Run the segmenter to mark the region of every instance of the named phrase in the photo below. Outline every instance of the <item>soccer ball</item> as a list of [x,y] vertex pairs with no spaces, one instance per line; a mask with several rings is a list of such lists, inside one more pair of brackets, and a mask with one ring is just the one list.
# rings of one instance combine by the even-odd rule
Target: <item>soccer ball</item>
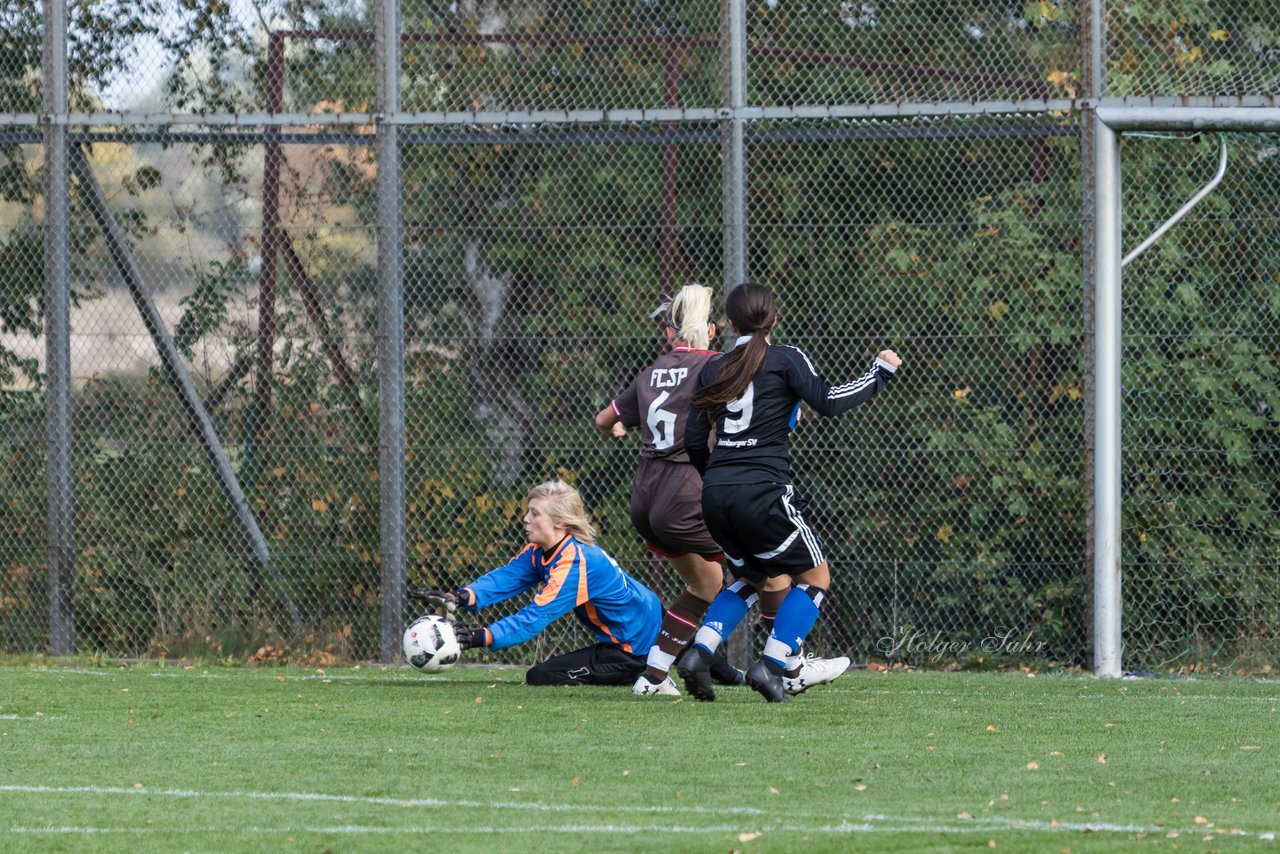
[[403,651],[410,665],[423,672],[432,673],[443,670],[454,665],[461,658],[461,650],[451,623],[435,614],[421,617],[408,626],[403,637]]

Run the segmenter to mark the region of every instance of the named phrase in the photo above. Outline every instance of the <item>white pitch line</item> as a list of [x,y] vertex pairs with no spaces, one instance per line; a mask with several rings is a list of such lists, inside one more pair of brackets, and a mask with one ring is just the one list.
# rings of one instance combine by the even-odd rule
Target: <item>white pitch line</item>
[[[1248,696],[1205,694],[1162,693],[1156,694],[1142,694],[1137,696],[1142,700],[1158,700],[1173,701],[1200,700],[1216,702],[1226,701],[1243,702],[1280,702],[1280,696]],[[924,695],[967,700],[972,698],[972,694],[952,692],[941,689],[914,689],[904,686],[900,692],[879,691],[877,696],[892,695],[905,698]],[[1127,694],[1082,693],[1074,698],[1091,702],[1106,698],[1117,698],[1124,702],[1138,698]],[[1059,702],[1059,698],[1046,697],[1033,700],[1035,705],[1051,705]]]
[[[237,671],[230,670],[213,673],[175,670],[159,671],[95,670],[76,668],[51,668],[32,672],[48,675],[66,674],[100,677],[118,676],[127,673],[140,673],[150,678],[184,678],[214,680],[263,680],[280,675],[280,671],[270,669]],[[341,673],[337,674],[287,673],[284,682],[305,681],[332,682],[345,681],[382,684],[451,682],[450,676],[420,674],[405,666],[362,674]],[[1170,692],[1152,695],[1143,694],[1142,699],[1175,701],[1196,700],[1212,702],[1280,702],[1280,696],[1266,696],[1258,697],[1193,693],[1183,694]],[[907,697],[921,695],[969,699],[972,695],[937,688],[917,689],[902,687],[901,691],[879,691],[880,694],[894,694]],[[1126,696],[1099,693],[1082,695],[1077,699],[1092,700],[1108,696]],[[492,667],[496,671],[522,669],[515,665]],[[1275,680],[1249,680],[1253,684],[1272,684]],[[1045,705],[1057,701],[1047,698],[1039,703]],[[1197,683],[1182,682],[1183,687]]]
[[[1056,822],[1033,819],[1020,819],[1002,816],[978,817],[965,820],[958,828],[984,831],[1009,830],[1133,833],[1153,834],[1174,832],[1183,835],[1195,834],[1220,836],[1269,838],[1274,832],[1251,832],[1200,825],[1192,827],[1176,827],[1127,823],[1063,821]],[[932,827],[935,819],[928,817],[910,817],[870,814],[863,816],[865,822],[914,823],[923,827]]]
[[1176,832],[1179,836],[1252,837],[1273,842],[1277,835],[1273,832],[1255,834],[1239,831],[1217,831],[1203,827],[1180,829],[1134,825],[1021,823],[1015,822],[982,825],[976,822],[920,823],[916,820],[904,819],[905,824],[861,822],[826,826],[775,824],[755,826],[729,825],[684,826],[607,824],[507,826],[415,826],[397,827],[353,825],[328,826],[234,827],[209,826],[176,828],[159,826],[139,827],[63,826],[12,826],[8,832],[18,835],[78,835],[179,833],[184,834],[206,833],[211,834],[241,833],[258,834],[311,833],[333,835],[453,834],[458,835],[531,834],[666,834],[692,835],[758,833],[763,835],[783,833],[842,835],[865,834],[955,834],[1005,832],[1017,830],[1055,834],[1103,833],[1163,835]]
[[158,826],[139,827],[49,826],[17,826],[10,828],[10,832],[24,834],[82,834],[179,832],[184,833],[229,833],[238,832],[256,834],[294,833],[349,834],[460,834],[585,833],[652,833],[707,834],[752,832],[767,833],[790,832],[845,833],[854,832],[889,831],[893,828],[877,828],[870,825],[843,825],[827,828],[784,825],[747,826],[741,825],[672,826],[668,825],[574,825],[492,826],[421,826],[393,827],[352,825],[330,826],[234,827],[192,827],[177,829]]
[[[1256,838],[1270,841],[1276,839],[1276,831],[1253,832],[1200,826],[1179,828],[1166,826],[1101,822],[1051,822],[998,816],[976,817],[959,823],[942,818],[867,814],[832,826],[765,824],[759,826],[723,825],[688,827],[657,825],[568,825],[477,828],[473,825],[393,828],[352,826],[348,829],[307,827],[261,828],[155,828],[47,827],[13,826],[10,833],[74,833],[203,832],[235,832],[408,833],[619,832],[734,833],[746,830],[765,832],[807,832],[833,834],[867,832],[902,832],[957,833],[1011,831],[1091,833],[1207,835]],[[458,800],[380,798],[310,793],[227,792],[88,786],[67,787],[0,785],[0,793],[146,795],[186,798],[215,798],[357,803],[406,807],[410,806],[526,810],[544,812],[622,812],[663,814],[684,813],[713,816],[732,815],[761,816],[762,810],[729,807],[623,806],[486,802]]]
[[386,806],[502,809],[553,812],[595,811],[604,812],[722,814],[755,816],[764,815],[765,811],[747,807],[733,807],[713,808],[697,806],[684,807],[669,805],[647,806],[623,805],[616,806],[561,804],[544,804],[529,802],[498,802],[409,798],[373,797],[316,793],[280,792],[206,792],[187,790],[88,786],[72,786],[64,787],[42,786],[0,785],[0,792],[51,794],[145,795],[181,798],[220,798],[250,800],[273,800],[352,803]]
[[[446,676],[431,676],[416,673],[409,668],[367,674],[319,674],[311,673],[285,674],[285,682],[296,681],[316,681],[323,682],[346,681],[386,684],[396,682],[437,682],[452,681]],[[144,675],[150,678],[180,678],[214,680],[224,679],[267,680],[280,681],[274,678],[281,673],[277,671],[259,671],[207,673],[165,671],[161,672],[133,671],[131,675]],[[48,675],[66,674],[99,677],[123,676],[128,671],[103,671],[66,668],[39,672]]]
[[[560,825],[549,826],[464,827],[444,826],[426,826],[392,827],[351,825],[330,827],[290,826],[275,828],[249,827],[195,827],[178,829],[159,827],[118,828],[85,826],[41,827],[14,826],[8,832],[29,835],[73,835],[167,833],[238,833],[257,834],[310,833],[338,835],[376,834],[381,835],[406,834],[442,834],[475,835],[553,833],[568,834],[734,834],[747,831],[761,833],[823,833],[838,834],[860,832],[900,832],[900,829],[858,825],[846,825],[830,828],[779,825],[750,828],[740,825],[677,826],[657,825]],[[928,832],[948,832],[948,827],[930,828]]]
[[63,716],[30,715],[4,714],[0,716],[0,720],[28,721],[51,720],[62,720]]

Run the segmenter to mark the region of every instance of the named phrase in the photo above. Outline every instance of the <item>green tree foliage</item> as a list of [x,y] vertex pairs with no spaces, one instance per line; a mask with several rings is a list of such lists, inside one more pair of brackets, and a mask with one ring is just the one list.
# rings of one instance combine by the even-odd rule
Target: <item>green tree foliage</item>
[[[99,94],[137,69],[140,45],[159,44],[161,55],[146,58],[159,66],[170,60],[173,66],[163,87],[174,109],[235,111],[245,103],[232,97],[231,57],[247,54],[246,33],[220,0],[183,2],[177,11],[156,0],[95,2],[72,0],[68,4],[67,58],[69,107],[74,112],[93,112],[103,109]],[[40,196],[42,164],[29,147],[0,141],[0,204],[17,213],[17,221],[0,233],[0,259],[5,259],[0,278],[0,332],[38,337],[43,325],[43,242],[33,214]],[[42,109],[42,3],[21,0],[0,10],[0,112],[39,113]],[[19,359],[13,351],[0,345],[0,407],[15,405],[11,387],[40,383],[34,361]],[[95,251],[99,236],[82,209],[73,220],[72,264]],[[122,179],[122,189],[132,197],[159,184],[162,177],[153,166],[145,165]],[[116,213],[123,227],[136,237],[147,230],[145,216],[136,208]],[[88,288],[74,286],[73,300],[89,296]]]
[[1273,92],[1280,80],[1275,61],[1280,47],[1280,21],[1276,17],[1274,5],[1266,0],[1233,0],[1229,2],[1208,4],[1187,0],[1146,0],[1113,8],[1108,13],[1109,39],[1108,94],[1114,96],[1147,95],[1246,95]]

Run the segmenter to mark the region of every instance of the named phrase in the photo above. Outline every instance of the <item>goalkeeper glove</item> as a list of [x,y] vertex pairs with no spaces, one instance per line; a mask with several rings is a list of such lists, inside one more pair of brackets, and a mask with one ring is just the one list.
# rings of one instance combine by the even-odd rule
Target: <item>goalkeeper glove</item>
[[483,627],[473,627],[455,624],[454,631],[460,647],[463,651],[473,648],[488,646],[490,637],[487,629]]
[[457,610],[463,598],[459,591],[446,591],[434,589],[420,588],[407,592],[408,598],[425,601],[447,620],[452,621],[456,619]]

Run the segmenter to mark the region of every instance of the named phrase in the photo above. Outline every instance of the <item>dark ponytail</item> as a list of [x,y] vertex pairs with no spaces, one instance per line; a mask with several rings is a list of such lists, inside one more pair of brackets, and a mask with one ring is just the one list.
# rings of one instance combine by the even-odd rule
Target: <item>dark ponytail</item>
[[744,393],[763,363],[767,352],[767,337],[776,322],[775,298],[771,290],[759,284],[746,282],[732,289],[726,298],[725,305],[726,315],[739,335],[751,335],[750,341],[735,348],[721,360],[721,370],[716,380],[695,393],[691,403],[695,408],[713,411],[718,407],[738,398]]

